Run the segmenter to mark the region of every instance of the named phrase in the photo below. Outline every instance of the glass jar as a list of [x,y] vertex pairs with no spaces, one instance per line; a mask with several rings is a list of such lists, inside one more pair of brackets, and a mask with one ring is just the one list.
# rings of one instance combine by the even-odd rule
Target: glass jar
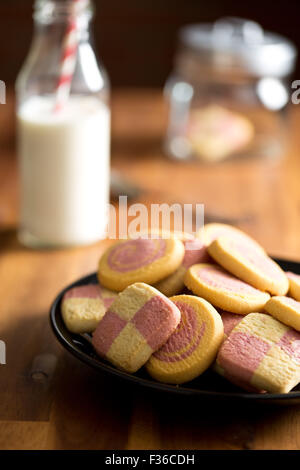
[[107,209],[109,200],[110,144],[109,82],[105,69],[97,61],[91,38],[90,24],[93,14],[92,3],[87,0],[67,1],[51,0],[36,0],[34,13],[35,29],[33,40],[28,56],[16,82],[17,104],[17,132],[20,175],[20,215],[19,238],[22,243],[31,247],[50,247],[80,245],[92,243],[104,237],[107,226]]
[[282,154],[285,141],[286,110],[289,99],[289,78],[294,69],[296,58],[296,49],[290,41],[274,33],[265,32],[257,23],[237,18],[223,18],[212,24],[188,25],[181,30],[179,35],[180,45],[175,61],[175,69],[167,82],[165,90],[169,105],[169,122],[165,145],[167,153],[174,158],[181,159],[195,158],[207,162],[217,162],[233,156],[274,156]]

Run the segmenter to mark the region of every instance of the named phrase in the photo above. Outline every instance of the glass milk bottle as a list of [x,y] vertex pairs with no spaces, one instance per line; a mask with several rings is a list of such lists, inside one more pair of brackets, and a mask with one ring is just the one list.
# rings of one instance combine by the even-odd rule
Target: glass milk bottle
[[109,85],[107,75],[102,65],[97,61],[91,41],[90,22],[93,16],[93,6],[89,0],[36,0],[34,13],[35,31],[29,54],[18,77],[16,86],[17,96],[18,151],[20,174],[20,215],[19,238],[22,243],[31,247],[51,247],[81,245],[92,243],[104,237],[107,224],[107,207],[109,200],[110,117],[109,102]]

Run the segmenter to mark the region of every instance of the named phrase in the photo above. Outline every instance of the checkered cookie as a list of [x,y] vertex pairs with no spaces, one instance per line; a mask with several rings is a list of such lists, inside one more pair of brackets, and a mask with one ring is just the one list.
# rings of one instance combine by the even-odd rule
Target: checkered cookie
[[[224,330],[224,337],[223,342],[227,339],[233,329],[244,317],[240,315],[224,311],[221,311],[220,314],[222,319]],[[248,391],[257,393],[258,391],[256,388],[251,386],[248,382],[244,382],[240,379],[232,379],[233,382],[240,387]],[[222,376],[226,376],[224,369],[220,365],[217,359],[216,359],[212,367],[213,370]]]
[[180,320],[180,311],[170,300],[153,287],[143,283],[136,283],[129,286],[119,294],[98,325],[93,335],[93,345],[97,353],[120,369],[133,373],[145,364],[151,355],[164,344],[175,330]]
[[287,393],[300,382],[300,333],[284,325],[277,320],[268,315],[259,313],[251,313],[242,319],[229,335],[221,347],[216,361],[223,371],[225,377],[244,388],[268,391],[272,393]]
[[94,331],[98,323],[104,315],[106,311],[111,305],[117,294],[116,292],[107,289],[97,284],[91,284],[87,285],[75,287],[67,291],[63,298],[61,310],[64,322],[69,331],[76,333],[85,333]]

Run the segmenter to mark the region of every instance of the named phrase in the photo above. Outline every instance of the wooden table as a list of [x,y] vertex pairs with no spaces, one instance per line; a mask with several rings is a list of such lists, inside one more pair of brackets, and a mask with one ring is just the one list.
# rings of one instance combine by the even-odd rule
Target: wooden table
[[[50,302],[62,287],[79,277],[95,270],[99,256],[107,241],[85,248],[51,251],[31,251],[20,246],[17,241],[15,231],[17,216],[17,175],[15,158],[13,97],[9,95],[7,104],[0,106],[0,290],[1,297],[0,338],[7,344],[7,365],[0,365],[0,449],[7,449],[239,449],[300,449],[300,407],[230,409],[180,400],[174,401],[164,396],[129,390],[105,376],[100,375],[78,361],[60,347],[49,328],[48,313]],[[176,164],[163,157],[161,148],[166,112],[159,92],[149,90],[133,91],[116,91],[113,98],[113,166],[142,188],[139,200],[148,204],[152,201],[159,202],[204,203],[206,212],[210,216],[235,221],[263,244],[271,254],[300,260],[300,184],[300,166],[299,143],[300,109],[293,109],[290,148],[282,161],[227,162],[218,166],[201,166],[194,164]],[[36,361],[50,353],[56,362],[56,368],[47,380],[35,373]]]

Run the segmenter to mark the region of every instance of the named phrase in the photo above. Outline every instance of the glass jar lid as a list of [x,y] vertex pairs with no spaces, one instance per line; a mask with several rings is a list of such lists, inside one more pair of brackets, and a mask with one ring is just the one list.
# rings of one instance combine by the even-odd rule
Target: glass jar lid
[[189,65],[192,57],[206,67],[218,68],[221,73],[235,70],[239,75],[248,74],[258,76],[270,76],[283,77],[290,74],[294,68],[297,55],[297,51],[293,43],[284,37],[264,30],[258,23],[244,19],[232,17],[226,17],[218,20],[214,23],[194,24],[183,27],[180,31],[179,37],[183,50],[179,57],[178,64],[181,69],[185,65],[184,54],[189,57]]

